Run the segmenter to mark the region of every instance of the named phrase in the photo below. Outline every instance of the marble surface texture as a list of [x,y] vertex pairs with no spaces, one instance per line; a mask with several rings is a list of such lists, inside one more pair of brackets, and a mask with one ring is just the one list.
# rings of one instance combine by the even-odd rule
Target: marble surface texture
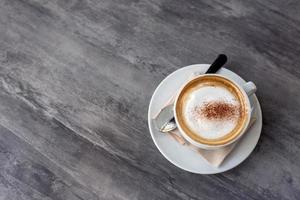
[[[241,199],[245,200],[264,199],[296,200],[300,198],[300,14],[300,0],[268,0],[264,1],[252,0],[209,1],[199,0],[12,0],[0,0],[0,200],[124,200],[181,199],[206,200],[215,199],[230,200]],[[263,127],[261,139],[251,156],[239,166],[227,172],[216,175],[197,175],[186,172],[172,165],[159,153],[151,139],[147,125],[147,110],[151,95],[158,84],[166,75],[183,66],[198,63],[209,63],[220,53],[225,53],[229,56],[228,68],[236,72],[246,79],[254,81],[258,88],[257,94],[263,110]]]

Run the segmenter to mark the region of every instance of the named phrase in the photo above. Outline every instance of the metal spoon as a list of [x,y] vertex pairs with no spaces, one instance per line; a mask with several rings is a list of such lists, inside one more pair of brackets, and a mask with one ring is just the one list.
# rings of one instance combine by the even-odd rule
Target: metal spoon
[[[166,120],[165,123],[162,124],[159,129],[162,132],[168,132],[177,128],[176,122],[174,117],[173,114],[173,104],[172,104],[168,106],[164,107],[157,118],[162,118]],[[206,74],[212,73],[216,73],[227,61],[227,56],[223,54],[220,54],[211,65],[205,73]],[[166,118],[163,118],[167,116],[170,116]]]

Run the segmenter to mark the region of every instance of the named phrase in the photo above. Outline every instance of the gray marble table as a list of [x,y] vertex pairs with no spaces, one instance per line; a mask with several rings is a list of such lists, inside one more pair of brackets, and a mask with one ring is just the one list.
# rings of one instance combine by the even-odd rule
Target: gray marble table
[[[31,200],[35,199],[80,200],[106,199],[110,200],[187,199],[245,199],[300,199],[300,193],[300,1],[294,0],[281,1],[277,0],[213,1],[193,0],[9,0],[0,0],[0,200]],[[225,53],[230,57],[227,67],[257,84],[258,90],[257,95],[262,105],[264,120],[262,135],[257,147],[248,159],[236,168],[218,175],[197,175],[183,171],[170,163],[159,153],[151,139],[147,125],[147,110],[151,95],[158,84],[166,75],[183,66],[196,63],[209,63],[220,53]]]

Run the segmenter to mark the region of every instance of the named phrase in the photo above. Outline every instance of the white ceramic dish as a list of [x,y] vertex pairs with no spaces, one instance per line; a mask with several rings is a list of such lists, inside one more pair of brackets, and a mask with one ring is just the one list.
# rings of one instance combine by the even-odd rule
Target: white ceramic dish
[[[163,106],[179,89],[190,78],[192,74],[200,72],[203,73],[208,69],[209,65],[207,64],[197,64],[195,65],[191,65],[180,69],[167,76],[159,85],[154,92],[150,102],[148,113],[148,122],[150,133],[155,144],[164,157],[176,166],[184,170],[195,173],[204,174],[214,174],[226,171],[238,165],[246,159],[251,153],[255,147],[260,136],[262,125],[262,115],[260,105],[255,95],[250,96],[250,102],[254,109],[253,116],[257,119],[255,123],[241,139],[236,147],[218,168],[212,166],[205,161],[198,153],[186,146],[181,145],[168,135],[160,132],[154,126],[152,119],[159,111]],[[246,81],[236,74],[228,69],[223,68],[217,72],[226,77],[233,79],[237,84],[242,85],[246,83]]]

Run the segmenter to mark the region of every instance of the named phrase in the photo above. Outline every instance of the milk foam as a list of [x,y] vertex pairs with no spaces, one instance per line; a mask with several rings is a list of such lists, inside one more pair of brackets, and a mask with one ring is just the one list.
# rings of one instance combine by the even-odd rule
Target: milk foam
[[224,87],[212,86],[203,86],[192,92],[188,97],[185,104],[183,112],[185,120],[190,129],[201,137],[208,139],[216,139],[226,135],[232,131],[236,126],[238,122],[238,117],[231,119],[227,119],[217,120],[207,119],[204,117],[195,117],[194,111],[196,107],[203,106],[209,102],[218,101],[224,101],[233,105],[239,106],[239,102],[236,96],[229,91],[229,90]]

